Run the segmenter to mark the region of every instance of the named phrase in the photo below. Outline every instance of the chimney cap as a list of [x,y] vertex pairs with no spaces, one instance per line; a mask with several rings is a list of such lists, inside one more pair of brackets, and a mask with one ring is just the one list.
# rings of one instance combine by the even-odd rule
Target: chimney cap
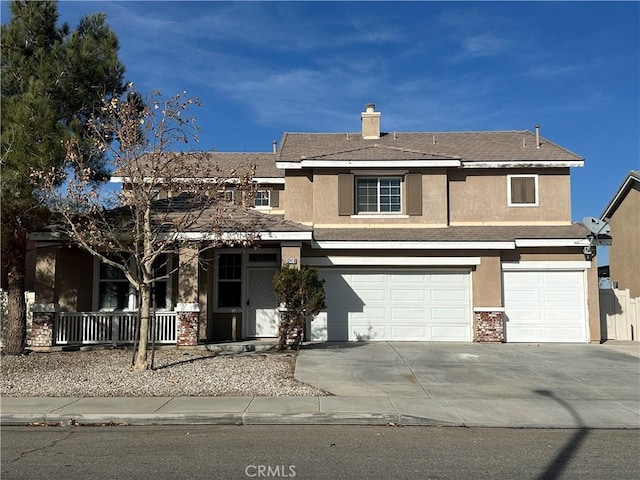
[[367,112],[371,111],[371,112],[375,111],[375,104],[373,103],[368,103],[365,105],[365,109]]

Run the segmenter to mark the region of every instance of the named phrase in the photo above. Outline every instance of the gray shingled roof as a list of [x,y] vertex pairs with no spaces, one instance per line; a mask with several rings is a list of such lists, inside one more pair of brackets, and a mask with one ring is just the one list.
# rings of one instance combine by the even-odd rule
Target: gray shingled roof
[[246,169],[253,165],[256,165],[255,177],[268,178],[284,178],[284,170],[276,168],[276,155],[273,153],[247,152],[249,153],[231,152],[211,152],[208,156],[212,164],[217,164],[223,170],[235,168],[241,170]]
[[[180,155],[185,161],[184,165],[179,168],[192,171],[190,162],[202,172],[212,172],[216,165],[223,174],[235,170],[241,173],[247,171],[254,165],[256,166],[255,177],[264,178],[284,178],[284,170],[276,168],[276,155],[273,153],[249,152],[194,152],[194,154],[179,152],[167,152],[166,155]],[[115,171],[115,176],[121,175],[121,172]],[[144,164],[144,157],[141,157],[141,164]]]
[[382,133],[379,139],[363,139],[360,133],[285,133],[282,138],[278,161],[298,162],[302,157],[309,159],[316,158],[362,160],[416,159],[445,159],[458,158],[465,161],[582,161],[582,157],[548,140],[541,137],[541,146],[537,149],[535,135],[528,131],[490,131],[486,132],[434,132],[412,133]]
[[564,226],[455,226],[439,228],[339,228],[328,229],[322,228],[314,230],[314,239],[318,241],[399,241],[422,242],[476,242],[499,241],[514,241],[518,239],[572,239],[585,238],[589,232],[582,224],[573,224]]

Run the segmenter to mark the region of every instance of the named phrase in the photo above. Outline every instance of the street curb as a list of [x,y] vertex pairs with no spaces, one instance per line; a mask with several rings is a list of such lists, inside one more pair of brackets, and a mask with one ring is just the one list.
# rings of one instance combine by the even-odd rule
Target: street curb
[[189,414],[177,414],[64,414],[1,414],[0,419],[0,426],[141,426],[164,425],[304,425],[416,426],[437,427],[496,428],[539,429],[611,429],[640,430],[640,425],[618,424],[598,425],[552,424],[529,422],[502,424],[495,422],[449,422],[432,418],[393,414],[316,413],[298,414],[251,413]]

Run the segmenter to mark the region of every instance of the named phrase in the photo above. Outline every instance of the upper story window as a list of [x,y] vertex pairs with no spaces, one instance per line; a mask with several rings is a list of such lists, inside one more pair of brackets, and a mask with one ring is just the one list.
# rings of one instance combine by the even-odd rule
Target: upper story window
[[258,190],[255,195],[254,199],[254,203],[255,207],[270,207],[270,192],[267,190]]
[[512,207],[523,206],[538,206],[538,175],[532,174],[526,174],[522,175],[508,175],[508,205]]
[[421,216],[423,207],[422,188],[422,174],[395,170],[389,172],[384,176],[377,176],[377,172],[364,172],[338,174],[338,215],[368,218],[376,214],[380,216],[393,215]]
[[356,179],[356,213],[401,213],[402,208],[401,181],[400,177],[361,177]]

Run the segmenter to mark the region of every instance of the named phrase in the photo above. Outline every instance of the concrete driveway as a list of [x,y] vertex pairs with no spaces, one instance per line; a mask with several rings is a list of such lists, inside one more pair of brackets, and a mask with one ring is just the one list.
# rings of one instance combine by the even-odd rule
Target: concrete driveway
[[371,342],[367,343],[345,343],[311,344],[303,347],[297,361],[295,378],[340,396],[349,396],[460,399],[539,399],[550,396],[565,400],[603,400],[620,401],[640,407],[640,344],[631,342],[608,342],[602,345],[588,344],[479,344],[392,342]]

